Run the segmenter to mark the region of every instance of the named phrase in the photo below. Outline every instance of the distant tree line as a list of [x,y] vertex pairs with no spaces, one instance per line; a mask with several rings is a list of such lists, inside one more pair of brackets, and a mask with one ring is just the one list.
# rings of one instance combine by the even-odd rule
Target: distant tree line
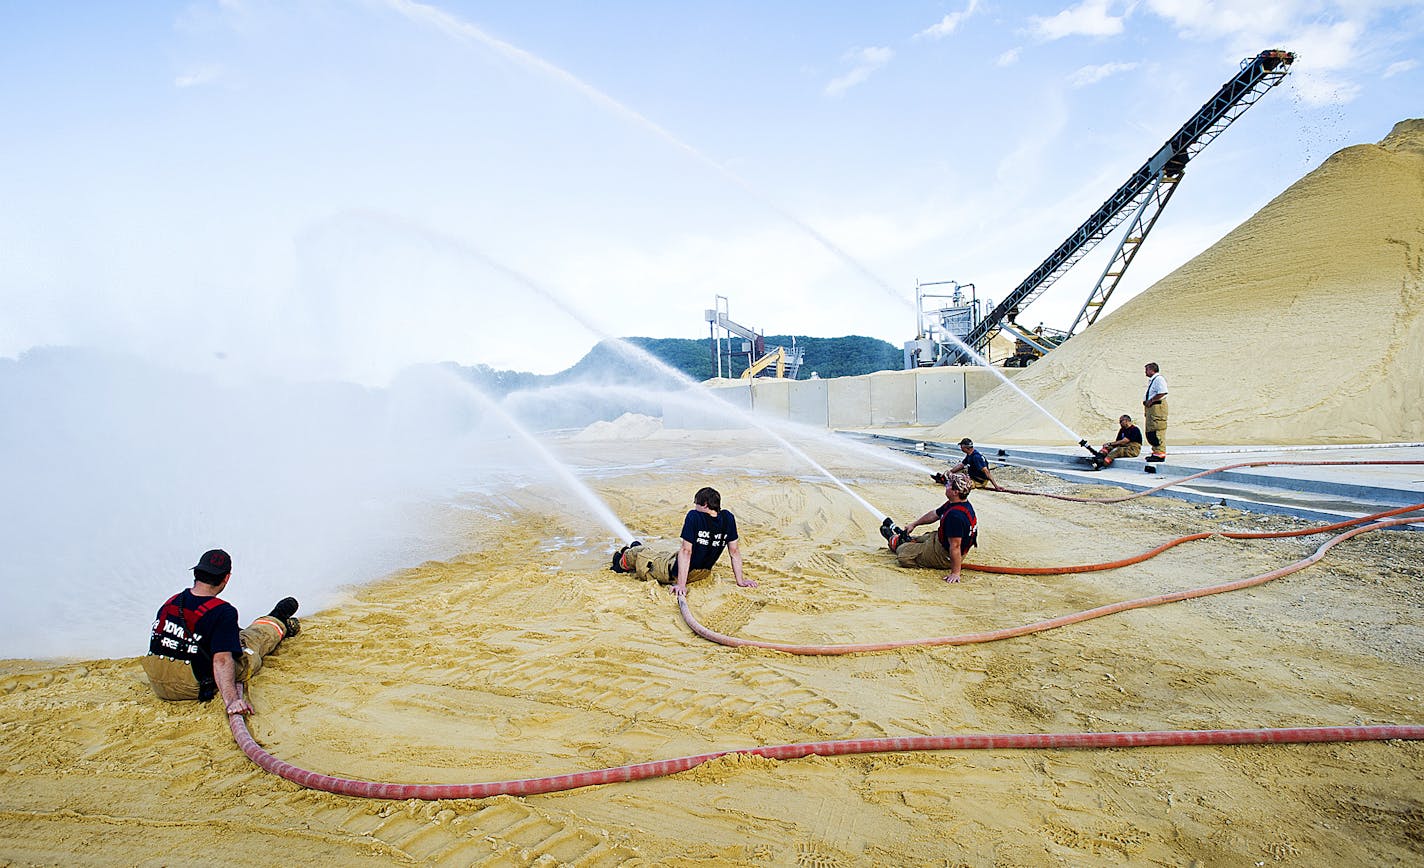
[[[549,375],[493,369],[486,365],[465,366],[446,364],[489,394],[502,395],[517,390],[580,382],[631,383],[660,386],[674,385],[678,377],[672,371],[698,381],[714,377],[718,371],[709,339],[632,337],[623,339],[672,369],[660,372],[645,359],[612,341],[601,341],[571,368]],[[806,352],[797,378],[808,379],[813,371],[822,378],[854,376],[885,370],[897,370],[903,365],[903,351],[881,339],[859,336],[828,338],[796,336],[795,343]],[[747,357],[733,358],[730,371],[723,357],[723,377],[738,378],[747,366]],[[777,346],[791,348],[792,336],[771,334],[764,339],[768,350]]]

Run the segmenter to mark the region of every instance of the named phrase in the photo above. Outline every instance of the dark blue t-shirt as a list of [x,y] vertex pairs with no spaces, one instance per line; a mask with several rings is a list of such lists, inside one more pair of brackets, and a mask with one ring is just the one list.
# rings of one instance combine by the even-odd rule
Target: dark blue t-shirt
[[987,481],[987,475],[986,471],[988,463],[984,456],[975,448],[964,460],[965,468],[969,476],[976,481]]
[[721,510],[716,517],[695,509],[687,512],[680,538],[692,544],[690,570],[710,569],[716,562],[727,543],[739,539],[734,515],[729,510]]
[[1140,429],[1134,425],[1123,427],[1121,425],[1118,434],[1117,440],[1121,440],[1125,439],[1130,442],[1139,444],[1143,443],[1143,438]]
[[966,501],[958,503],[947,502],[937,509],[936,513],[941,517],[938,531],[940,543],[948,550],[950,540],[958,537],[961,541],[961,555],[977,544],[977,519],[973,507]]

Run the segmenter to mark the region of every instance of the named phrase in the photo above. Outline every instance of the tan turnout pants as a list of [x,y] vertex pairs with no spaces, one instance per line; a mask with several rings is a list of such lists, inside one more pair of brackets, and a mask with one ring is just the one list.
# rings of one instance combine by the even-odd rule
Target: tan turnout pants
[[[626,562],[640,580],[654,580],[662,584],[674,584],[676,580],[677,562],[680,546],[670,549],[662,545],[641,545],[627,549]],[[689,570],[688,582],[691,583],[709,578],[712,570]]]
[[1150,445],[1155,436],[1156,443],[1151,446],[1154,454],[1166,455],[1166,432],[1168,420],[1168,402],[1164,400],[1159,403],[1145,407],[1144,430]]
[[940,542],[936,531],[905,539],[897,546],[895,554],[901,566],[951,570],[953,566],[949,553]]
[[1119,458],[1135,458],[1140,456],[1141,452],[1141,443],[1129,442],[1127,445],[1113,448],[1108,451],[1105,457],[1115,460]]

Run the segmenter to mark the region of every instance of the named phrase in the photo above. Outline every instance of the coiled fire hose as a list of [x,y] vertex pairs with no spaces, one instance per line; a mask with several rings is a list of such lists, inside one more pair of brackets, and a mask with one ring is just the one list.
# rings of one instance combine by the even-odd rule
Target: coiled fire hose
[[[267,753],[252,737],[243,714],[229,714],[229,727],[238,746],[259,768],[306,788],[356,797],[404,800],[483,798],[498,795],[530,795],[672,775],[724,756],[742,754],[778,759],[927,750],[1048,749],[1347,742],[1351,741],[1424,740],[1424,725],[1401,725],[1043,734],[977,734],[861,739],[802,743],[722,751],[547,777],[468,784],[402,784],[339,778],[299,768]],[[952,645],[985,642],[1042,631],[1122,611],[1250,587],[1293,573],[1319,560],[1332,547],[1357,534],[1414,522],[1410,519],[1390,519],[1347,531],[1322,544],[1311,556],[1274,571],[1239,581],[1113,604],[1020,627],[936,639],[855,645],[811,646],[760,642],[721,635],[698,624],[687,606],[684,579],[674,589],[680,612],[697,635],[725,645],[760,647],[796,654],[843,654],[924,645]],[[1138,562],[1178,544],[1215,535],[1194,533],[1122,562],[1066,568],[993,568],[965,565],[975,570],[1031,574],[1081,572]],[[1422,503],[1322,527],[1275,533],[1216,533],[1231,538],[1271,538],[1317,534],[1423,509]],[[1275,464],[1421,464],[1412,462],[1252,462],[1229,467]],[[1225,467],[1184,478],[1180,482],[1230,468]],[[1127,500],[1168,486],[1105,502]]]

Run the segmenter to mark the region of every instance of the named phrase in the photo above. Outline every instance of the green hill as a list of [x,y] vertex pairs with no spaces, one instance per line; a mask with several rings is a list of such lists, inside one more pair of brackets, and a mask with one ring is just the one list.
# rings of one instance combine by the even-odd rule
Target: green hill
[[[676,383],[676,375],[658,370],[643,358],[615,342],[601,341],[574,365],[563,371],[549,375],[493,369],[485,365],[469,366],[446,363],[490,395],[504,395],[517,390],[585,381],[670,386]],[[804,348],[806,354],[798,378],[807,379],[813,371],[821,378],[851,376],[901,368],[903,360],[903,351],[882,340],[861,336],[830,338],[795,336],[796,345]],[[716,376],[716,366],[708,339],[630,337],[623,340],[642,350],[672,370],[698,381]],[[746,358],[732,359],[732,370],[727,371],[725,356],[723,377],[738,377],[746,368]],[[792,335],[766,336],[766,347],[792,346]]]

